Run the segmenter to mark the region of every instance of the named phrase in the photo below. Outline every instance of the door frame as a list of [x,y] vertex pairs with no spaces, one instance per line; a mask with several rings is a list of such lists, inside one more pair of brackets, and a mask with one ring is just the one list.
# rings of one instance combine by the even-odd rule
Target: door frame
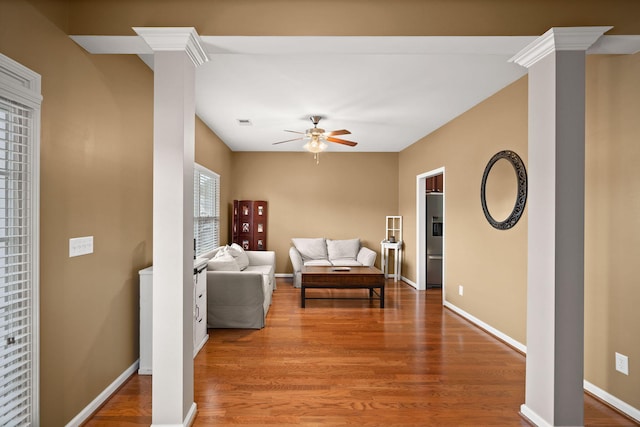
[[[446,218],[445,214],[446,210],[445,171],[445,166],[422,173],[416,176],[416,248],[416,288],[419,290],[426,290],[426,230],[427,226],[426,213],[426,179],[441,174],[443,175],[443,218]],[[442,281],[442,297],[444,302],[445,296],[445,278],[446,252],[445,248],[446,240],[446,234],[444,231],[446,228],[446,220],[443,223],[443,248],[442,271],[443,276]]]

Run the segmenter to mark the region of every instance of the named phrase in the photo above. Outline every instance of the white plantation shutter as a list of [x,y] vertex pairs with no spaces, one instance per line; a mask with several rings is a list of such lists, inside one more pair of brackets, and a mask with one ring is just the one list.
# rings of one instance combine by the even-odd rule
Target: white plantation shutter
[[40,101],[39,76],[0,54],[0,426],[35,426],[39,425],[37,396],[38,380],[38,288],[38,197],[39,115]]
[[195,255],[199,256],[216,248],[219,246],[220,210],[220,180],[219,175],[201,166],[196,164],[194,170],[194,237],[196,241],[195,248]]

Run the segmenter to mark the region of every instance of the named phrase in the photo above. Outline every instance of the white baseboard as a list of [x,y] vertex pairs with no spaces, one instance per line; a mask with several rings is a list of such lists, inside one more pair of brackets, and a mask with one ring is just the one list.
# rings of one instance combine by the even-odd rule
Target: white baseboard
[[640,423],[640,410],[630,405],[596,386],[588,381],[584,380],[584,389],[599,399],[605,402],[636,421],[636,422]]
[[482,321],[474,316],[445,300],[444,305],[445,307],[455,312],[466,319],[503,341],[520,351],[526,354],[526,346]]
[[150,427],[189,427],[193,425],[197,411],[197,406],[194,401],[191,406],[182,424],[164,424],[152,423]]
[[533,424],[538,427],[554,427],[541,417],[535,412],[530,409],[524,404],[520,407],[520,413]]
[[416,290],[418,287],[418,285],[414,282],[403,276],[401,276],[401,280],[406,283],[415,288]]
[[183,423],[183,427],[191,427],[195,419],[197,411],[197,406],[195,402],[193,402],[187,415]]
[[[619,399],[584,379],[584,389],[599,399],[638,422],[640,422],[640,410]],[[525,354],[526,354],[526,346],[478,319],[474,316],[454,305],[449,302],[445,301],[444,305],[451,310],[503,341]],[[529,409],[526,405],[521,405],[521,411],[522,415],[531,420],[535,425],[543,427],[549,425],[534,412]]]
[[137,360],[128,368],[106,388],[88,405],[70,421],[66,425],[66,427],[77,427],[89,419],[94,412],[103,404],[108,400],[111,395],[117,391],[119,387],[121,387],[128,378],[135,374],[139,364],[139,360]]
[[275,277],[286,278],[292,278],[293,276],[293,274],[283,273],[277,273],[276,272]]

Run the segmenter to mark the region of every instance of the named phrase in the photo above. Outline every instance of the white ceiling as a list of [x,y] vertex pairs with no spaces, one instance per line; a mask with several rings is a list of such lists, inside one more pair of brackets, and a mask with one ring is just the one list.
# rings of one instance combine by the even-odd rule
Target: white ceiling
[[[211,60],[196,69],[196,110],[199,117],[234,151],[302,151],[302,140],[272,146],[272,143],[297,137],[284,129],[303,131],[311,126],[309,115],[324,116],[319,126],[327,130],[348,129],[353,134],[342,137],[359,143],[355,148],[329,143],[331,151],[394,152],[402,150],[526,74],[526,69],[507,61],[538,37],[271,37],[201,36],[203,46]],[[150,50],[138,36],[70,36],[91,53],[137,53],[151,68],[153,57]],[[637,51],[639,40],[634,37],[628,50]],[[609,36],[608,45],[620,44],[620,38]],[[249,119],[251,126],[240,125],[238,119]],[[593,50],[603,49],[600,42]]]

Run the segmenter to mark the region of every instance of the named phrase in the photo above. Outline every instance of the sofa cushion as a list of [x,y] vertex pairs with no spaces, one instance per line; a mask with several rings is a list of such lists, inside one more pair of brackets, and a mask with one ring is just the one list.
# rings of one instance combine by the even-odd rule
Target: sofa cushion
[[327,245],[328,257],[330,261],[342,259],[351,259],[355,260],[357,256],[360,249],[360,241],[357,237],[356,239],[340,240],[333,240],[327,239]]
[[360,266],[364,265],[360,262],[354,259],[350,258],[344,258],[340,259],[335,259],[331,261],[332,266],[348,267],[353,267]]
[[244,270],[247,271],[258,272],[264,275],[270,275],[272,271],[272,266],[270,265],[260,265],[256,266],[249,266]]
[[246,269],[249,264],[249,259],[247,255],[242,247],[236,243],[233,243],[228,249],[228,251],[236,260],[241,271]]
[[293,238],[292,241],[294,245],[302,257],[303,261],[316,260],[324,260],[328,259],[326,242],[324,238]]
[[323,260],[309,260],[304,262],[304,266],[331,266],[332,264],[331,262],[325,259]]
[[263,287],[266,296],[266,292],[271,292],[272,282],[271,284],[272,278],[272,269],[273,269],[271,265],[267,265],[253,266],[249,265],[244,271],[249,272],[256,272],[262,274],[263,280]]
[[221,251],[219,251],[214,258],[210,259],[207,264],[207,269],[213,271],[240,271],[240,268],[235,258],[231,254]]

